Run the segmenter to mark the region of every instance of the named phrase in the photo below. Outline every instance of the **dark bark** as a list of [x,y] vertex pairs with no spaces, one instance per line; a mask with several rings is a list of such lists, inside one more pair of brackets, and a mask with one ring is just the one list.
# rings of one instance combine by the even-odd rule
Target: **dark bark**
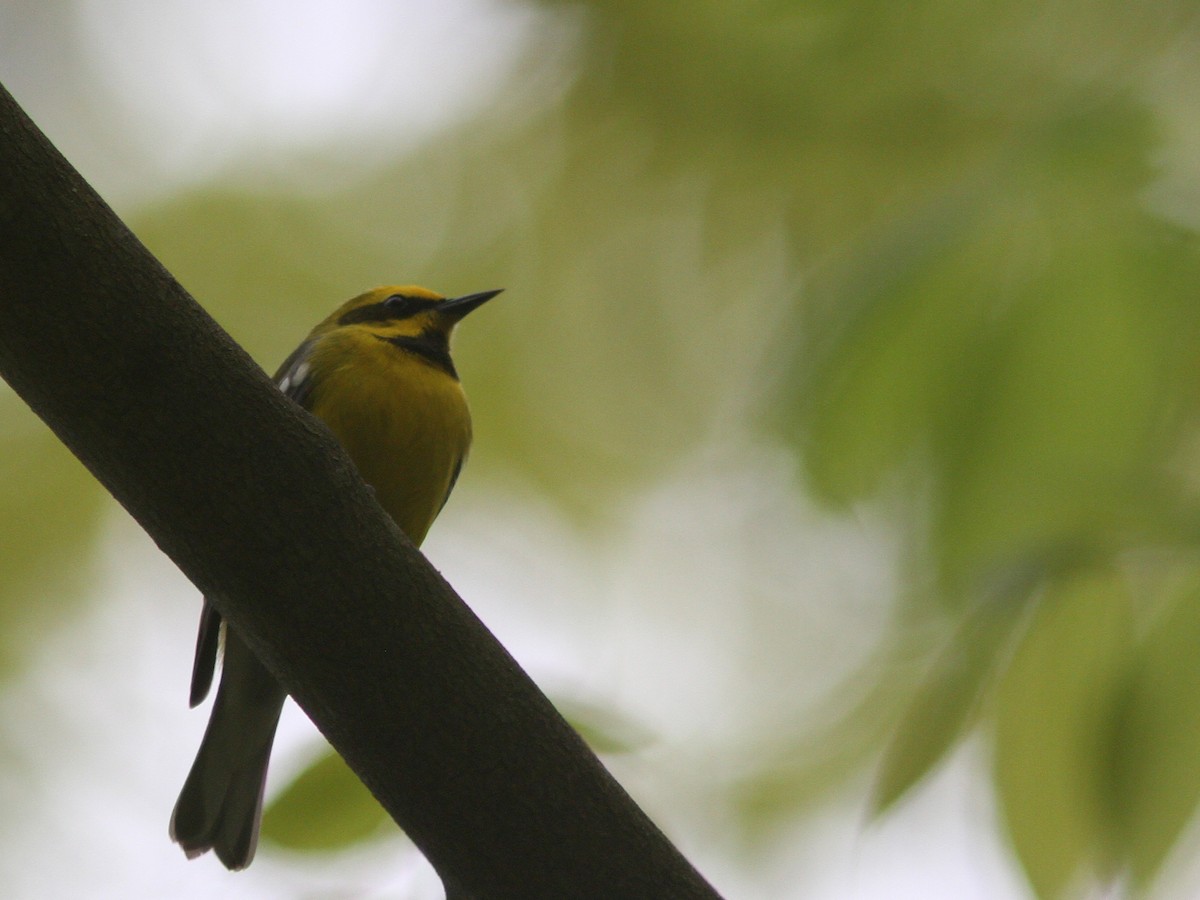
[[[716,897],[715,893],[645,816],[454,592],[384,515],[324,426],[286,401],[264,374],[166,272],[0,88],[0,373],[219,608],[446,879],[471,897],[618,898]],[[189,654],[191,635],[180,635],[180,654]]]

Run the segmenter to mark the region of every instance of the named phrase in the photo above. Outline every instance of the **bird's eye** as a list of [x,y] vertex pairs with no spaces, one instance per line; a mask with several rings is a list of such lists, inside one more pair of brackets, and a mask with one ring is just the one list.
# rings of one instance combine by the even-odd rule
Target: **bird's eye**
[[390,317],[403,318],[413,315],[421,308],[421,302],[419,298],[399,294],[388,297],[383,303]]

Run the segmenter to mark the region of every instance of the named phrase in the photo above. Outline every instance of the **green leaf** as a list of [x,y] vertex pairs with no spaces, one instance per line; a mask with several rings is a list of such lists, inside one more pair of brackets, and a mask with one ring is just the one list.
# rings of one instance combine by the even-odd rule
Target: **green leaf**
[[873,792],[872,807],[876,813],[883,813],[925,776],[941,760],[969,726],[996,664],[997,654],[1006,644],[1025,608],[1016,594],[1027,594],[1028,584],[1021,578],[1018,591],[1008,590],[984,599],[968,614],[925,680],[920,686],[892,735],[884,754]]
[[84,596],[90,571],[77,563],[87,541],[92,539],[108,496],[88,470],[27,410],[18,409],[1,408],[4,435],[0,442],[0,547],[4,547],[0,560],[0,675],[6,676],[20,667],[39,644],[35,630],[52,626],[76,608],[72,605]]
[[264,812],[262,836],[271,842],[289,849],[302,851],[343,849],[371,837],[390,817],[336,752],[328,750],[305,770],[273,800]]
[[1184,827],[1193,819],[1200,794],[1200,587],[1194,581],[1180,591],[1169,608],[1138,649],[1128,689],[1127,700],[1119,717],[1113,764],[1113,800],[1120,846],[1125,850],[1134,882],[1143,887],[1155,876]]
[[1135,238],[1080,222],[1064,222],[1060,227],[1077,231],[1084,243],[1062,246],[1053,265],[1012,274],[1014,297],[973,353],[974,373],[963,379],[972,387],[959,395],[937,438],[943,484],[935,517],[935,546],[949,586],[967,583],[980,571],[1062,544],[1083,544],[1129,520],[1147,501],[1146,485],[1163,447],[1158,429],[1171,405],[1171,386],[1163,380],[1180,320],[1173,315],[1175,299],[1163,293],[1154,271],[1179,264],[1163,254],[1151,235]]
[[1109,862],[1103,857],[1110,834],[1106,784],[1114,693],[1127,662],[1132,630],[1132,610],[1125,588],[1114,573],[1065,575],[1050,584],[999,685],[995,713],[995,779],[1005,822],[1017,855],[1037,895],[1044,900],[1059,898],[1097,877],[1109,876]]
[[813,306],[806,328],[813,336],[790,392],[795,398],[786,405],[801,410],[789,426],[806,445],[806,464],[812,485],[826,501],[842,504],[861,499],[874,492],[920,441],[949,384],[970,336],[987,311],[982,305],[962,303],[963,282],[971,280],[976,261],[963,251],[975,213],[967,204],[938,204],[895,222],[891,228],[857,252],[846,280]]

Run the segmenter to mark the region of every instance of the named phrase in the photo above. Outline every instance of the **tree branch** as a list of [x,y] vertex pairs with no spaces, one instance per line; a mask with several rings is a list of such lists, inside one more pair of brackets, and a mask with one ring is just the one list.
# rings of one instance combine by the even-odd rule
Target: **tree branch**
[[625,793],[506,652],[380,509],[327,429],[283,398],[265,375],[178,285],[0,88],[0,373],[137,520],[248,642],[447,881],[474,898],[711,898],[717,896]]

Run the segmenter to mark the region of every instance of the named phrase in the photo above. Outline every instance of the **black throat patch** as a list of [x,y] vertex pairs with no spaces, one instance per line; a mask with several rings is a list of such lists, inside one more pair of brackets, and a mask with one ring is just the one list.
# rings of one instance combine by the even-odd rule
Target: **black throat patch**
[[444,372],[458,381],[458,375],[450,355],[448,338],[442,331],[434,329],[422,332],[419,336],[376,337],[416,356],[423,361]]

